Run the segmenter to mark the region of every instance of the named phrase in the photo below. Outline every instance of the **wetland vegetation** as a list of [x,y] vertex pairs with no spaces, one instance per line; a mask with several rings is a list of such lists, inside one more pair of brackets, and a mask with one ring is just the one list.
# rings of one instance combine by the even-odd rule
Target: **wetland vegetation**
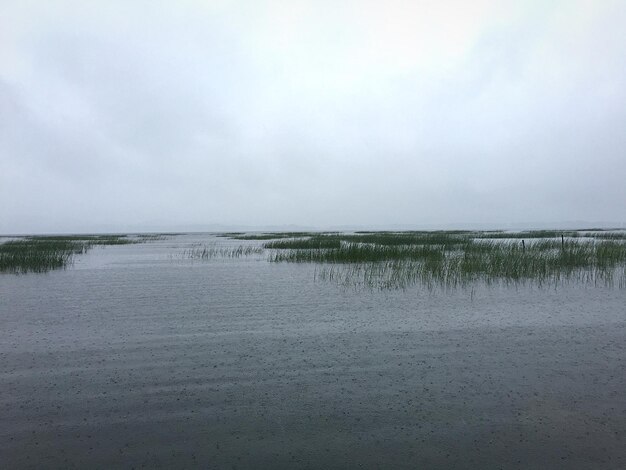
[[154,239],[155,235],[140,235],[133,239],[128,235],[121,235],[71,235],[29,236],[10,240],[0,244],[0,272],[18,273],[26,273],[31,272],[40,273],[49,271],[53,269],[65,268],[72,263],[75,255],[85,253],[94,246],[117,245],[124,245]]
[[219,257],[224,258],[239,258],[243,256],[249,256],[257,254],[262,254],[264,250],[262,247],[249,245],[247,246],[240,245],[236,247],[220,247],[215,244],[203,245],[195,246],[182,252],[181,258],[186,259],[206,260]]
[[403,288],[418,282],[429,285],[460,286],[476,281],[512,283],[534,282],[540,285],[569,281],[625,286],[626,272],[626,231],[542,231],[506,232],[437,231],[326,233],[287,237],[278,237],[262,245],[271,252],[267,258],[272,262],[313,263],[320,265],[316,271],[316,278],[330,280],[346,285],[358,285],[376,288]]
[[257,232],[251,233],[236,232],[232,233],[224,233],[217,236],[240,240],[271,240],[288,238],[320,236],[320,233],[316,232],[263,232],[265,233]]
[[[403,288],[420,282],[429,286],[461,286],[480,281],[491,283],[535,283],[541,285],[572,281],[626,287],[626,230],[591,230],[505,232],[501,231],[450,231],[310,232],[224,233],[216,236],[242,241],[241,245],[232,246],[225,242],[212,242],[194,245],[170,258],[197,260],[259,256],[273,263],[307,263],[315,265],[315,279],[332,281],[347,286],[365,286],[371,288]],[[95,246],[141,243],[166,239],[165,234],[149,234],[129,235],[104,235],[33,236],[14,239],[0,244],[0,272],[18,273],[43,272],[70,266],[76,255],[85,253]]]

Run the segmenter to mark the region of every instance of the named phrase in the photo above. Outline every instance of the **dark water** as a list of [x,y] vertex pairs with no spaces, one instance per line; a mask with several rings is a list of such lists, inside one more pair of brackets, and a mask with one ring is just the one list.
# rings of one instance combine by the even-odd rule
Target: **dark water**
[[[314,280],[314,267],[301,264],[270,264],[261,256],[193,262],[176,257],[187,246],[211,238],[194,234],[146,244],[97,248],[79,258],[73,268],[41,275],[0,275],[0,468],[194,468],[626,468],[626,289],[570,285],[557,288],[477,286],[471,290],[429,291],[419,288],[386,292],[352,291]],[[217,238],[218,243],[242,243]]]

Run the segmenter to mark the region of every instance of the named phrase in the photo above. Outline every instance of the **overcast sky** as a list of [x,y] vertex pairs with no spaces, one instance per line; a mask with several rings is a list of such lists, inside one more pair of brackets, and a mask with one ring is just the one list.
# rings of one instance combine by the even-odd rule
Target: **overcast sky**
[[511,223],[577,221],[626,222],[626,5],[625,1],[361,1],[54,1],[0,0],[0,233],[170,227],[193,224],[334,226],[449,225],[470,223],[507,226]]

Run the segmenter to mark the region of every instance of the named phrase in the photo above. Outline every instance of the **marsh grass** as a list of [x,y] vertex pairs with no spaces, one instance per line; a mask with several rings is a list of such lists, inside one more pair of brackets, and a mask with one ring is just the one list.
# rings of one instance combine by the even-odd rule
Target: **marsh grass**
[[591,230],[563,230],[565,231],[551,230],[523,231],[519,232],[481,232],[476,236],[477,238],[500,239],[560,239],[562,236],[566,238],[586,238],[616,240],[626,240],[626,231],[622,230],[605,230],[593,229]]
[[171,234],[138,234],[136,237],[141,241],[160,241],[165,240],[169,237],[173,235]]
[[589,237],[597,239],[614,240],[626,240],[626,231],[617,231],[613,232],[582,232],[581,236]]
[[[372,288],[403,288],[416,283],[454,287],[481,281],[489,283],[535,283],[541,285],[570,281],[626,286],[626,231],[549,231],[508,232],[434,231],[341,233],[335,232],[289,232],[245,234],[239,233],[221,234],[230,238],[265,242],[230,247],[213,244],[195,246],[175,256],[188,259],[236,258],[263,254],[268,249],[268,261],[275,262],[312,263],[317,265],[315,278],[331,280],[344,285],[351,283]],[[26,273],[31,272],[45,272],[70,265],[77,254],[84,253],[95,246],[119,245],[164,239],[164,234],[139,234],[131,237],[126,235],[81,235],[25,237],[0,243],[0,272]]]
[[264,250],[259,246],[248,245],[246,246],[242,245],[235,247],[219,247],[213,244],[211,245],[206,245],[196,246],[182,252],[181,258],[185,259],[200,260],[207,260],[215,258],[239,258],[244,256],[248,256],[262,254]]
[[263,245],[265,248],[282,250],[287,249],[322,249],[341,248],[341,239],[334,236],[320,235],[318,236],[304,238],[282,239],[268,242]]
[[71,263],[73,255],[77,253],[82,253],[84,249],[81,243],[70,241],[44,241],[22,240],[15,240],[0,244],[0,272],[24,273],[31,272],[46,272],[53,269],[62,268]]
[[444,257],[444,249],[431,246],[389,246],[369,244],[353,243],[341,243],[339,248],[323,249],[293,249],[285,251],[278,251],[270,255],[270,261],[277,262],[283,261],[298,262],[339,263],[363,263],[394,260],[423,260],[433,258],[439,259]]
[[309,236],[311,234],[307,232],[279,232],[277,233],[252,233],[233,235],[229,236],[229,238],[237,240],[271,240],[288,238]]
[[568,231],[546,230],[537,230],[533,231],[507,232],[498,231],[500,232],[480,232],[476,238],[502,239],[535,239],[556,238],[560,238],[562,235],[569,238],[575,238],[581,236],[579,231]]
[[133,244],[139,241],[130,239],[125,235],[69,235],[67,236],[32,236],[6,242],[0,244],[0,272],[17,273],[26,273],[31,272],[40,273],[47,272],[53,269],[65,268],[73,262],[75,255],[85,253],[94,246]]
[[307,237],[312,237],[338,233],[336,232],[267,232],[262,233],[239,233],[223,234],[219,236],[225,236],[232,239],[241,240],[258,240],[262,241],[267,240],[272,240]]
[[542,285],[574,280],[612,285],[623,286],[626,261],[626,244],[621,237],[602,237],[594,238],[587,233],[583,236],[569,234],[562,240],[551,231],[541,231],[542,236],[512,237],[508,233],[502,237],[493,237],[493,233],[459,232],[392,232],[337,235],[323,240],[338,240],[341,245],[328,248],[316,246],[322,238],[318,235],[305,240],[285,240],[275,245],[266,243],[267,248],[274,248],[268,259],[273,262],[315,263],[323,266],[316,269],[316,278],[330,280],[343,285],[350,284],[381,288],[401,288],[417,283],[428,285],[461,286],[477,281],[492,283],[521,283],[532,282]]
[[427,245],[454,246],[472,240],[468,232],[365,232],[350,234],[326,233],[305,234],[299,235],[291,234],[278,240],[265,243],[264,247],[271,249],[309,249],[340,248],[342,244],[352,243],[356,245],[366,245],[395,247],[415,245]]
[[245,232],[222,232],[224,233],[220,233],[216,234],[216,237],[221,238],[233,238],[245,235]]
[[128,237],[128,235],[122,234],[120,235],[78,235],[56,236],[58,235],[50,236],[46,235],[42,236],[32,236],[26,237],[27,240],[31,240],[37,242],[74,242],[81,243],[92,246],[97,245],[116,245],[137,243],[136,241]]
[[456,245],[464,242],[470,239],[470,232],[388,232],[386,233],[352,234],[344,235],[338,235],[342,241],[357,243],[361,243],[372,244],[384,246],[421,245],[438,245],[447,246]]

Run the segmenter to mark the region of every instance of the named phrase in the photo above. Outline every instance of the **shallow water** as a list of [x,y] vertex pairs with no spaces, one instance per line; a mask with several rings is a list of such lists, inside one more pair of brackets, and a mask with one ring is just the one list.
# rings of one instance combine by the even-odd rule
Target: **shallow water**
[[258,244],[194,234],[135,245],[97,247],[77,259],[72,268],[46,274],[0,275],[0,459],[7,468],[103,468],[120,467],[300,468],[626,468],[626,290],[569,284],[556,288],[484,286],[446,291],[420,288],[394,291],[345,290],[330,283],[314,282],[314,265],[270,263],[263,256],[199,261],[181,259],[181,253],[198,242],[225,245]]

